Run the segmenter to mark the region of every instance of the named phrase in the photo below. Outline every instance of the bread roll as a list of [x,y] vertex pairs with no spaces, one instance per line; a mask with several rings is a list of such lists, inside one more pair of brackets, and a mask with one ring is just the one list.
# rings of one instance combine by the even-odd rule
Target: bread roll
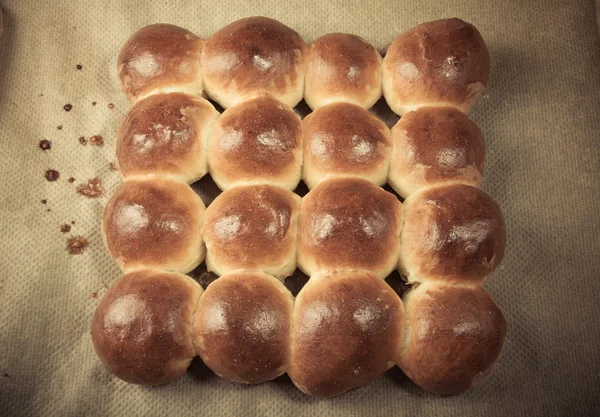
[[314,40],[308,47],[304,97],[306,102],[313,110],[330,103],[340,101],[352,103],[368,109],[381,97],[381,72],[382,58],[376,49],[365,40],[355,35],[340,33],[330,33],[322,36]]
[[134,102],[151,94],[173,92],[185,92],[190,94],[201,95],[203,88],[200,60],[203,46],[203,40],[187,30],[177,26],[166,24],[152,24],[141,29],[132,35],[122,47],[118,60],[118,75],[122,89],[130,101]]
[[205,89],[209,96],[223,107],[227,108],[262,93],[268,93],[292,108],[302,99],[304,87],[304,79],[306,60],[306,43],[294,30],[273,19],[262,17],[250,17],[233,22],[212,35],[205,43],[202,55],[202,66]]
[[152,95],[136,103],[129,112],[121,124],[117,134],[116,154],[122,179],[160,175],[173,178],[183,182],[192,183],[208,173],[205,148],[208,135],[213,124],[220,115],[209,102],[201,98],[182,93]]
[[299,293],[295,303],[293,348],[289,374],[294,384],[306,394],[320,396],[332,396],[366,384],[379,377],[398,360],[403,339],[404,313],[402,302],[396,293],[384,281],[370,273],[345,271],[312,277]]
[[176,273],[147,269],[142,269],[127,274],[115,283],[106,293],[100,302],[93,317],[91,325],[91,335],[94,348],[105,367],[116,376],[130,383],[149,385],[158,385],[175,381],[184,374],[196,354],[192,339],[192,324],[193,314],[202,292],[200,285],[187,276]]
[[320,271],[329,270],[357,270],[368,271],[383,279],[393,270],[397,262],[400,248],[399,239],[402,222],[402,205],[393,194],[389,193],[365,180],[353,178],[336,178],[324,181],[309,192],[303,199],[299,221],[298,256],[298,264],[304,273],[311,276]]
[[454,18],[434,21],[419,25],[401,35],[391,44],[383,61],[383,93],[388,104],[395,113],[402,115],[423,106],[453,106],[466,113],[483,93],[487,85],[489,73],[489,54],[482,36],[474,26],[459,19]]
[[207,245],[207,269],[219,275],[238,270],[261,271],[280,279],[290,276],[296,267],[296,248],[297,220],[301,198],[292,192],[276,186],[263,184],[264,185],[236,186],[224,192],[212,202],[206,211],[202,234]]
[[408,323],[405,347],[399,365],[408,377],[423,390],[444,395],[460,393],[471,387],[472,383],[488,374],[501,354],[506,331],[506,322],[499,308],[484,290],[477,286],[471,287],[449,286],[432,283],[418,285],[405,296],[405,304]]
[[386,183],[389,167],[392,146],[390,129],[383,122],[366,110],[356,105],[347,103],[333,103],[320,108],[306,117],[303,122],[304,132],[304,153],[303,180],[311,189],[326,178],[338,176],[352,176],[362,178],[381,186]]
[[268,275],[258,272],[237,272],[225,275],[210,284],[202,297],[195,314],[194,325],[194,342],[198,353],[206,365],[222,378],[239,383],[256,384],[273,379],[283,374],[288,367],[291,344],[291,323],[294,299],[292,295],[280,281]]
[[190,271],[204,260],[205,249],[200,232],[205,205],[188,185],[166,179],[155,178],[151,180],[130,180],[120,185],[111,198],[104,211],[102,223],[102,230],[105,243],[111,255],[125,272],[144,267],[153,267],[185,273]]
[[300,180],[302,163],[302,121],[290,107],[267,95],[263,95],[231,107],[225,111],[213,129],[208,144],[208,152],[209,170],[213,179],[220,188],[225,190],[236,184],[249,183],[270,183],[292,190],[297,186]]
[[502,260],[506,242],[506,232],[502,213],[496,202],[489,195],[477,188],[460,184],[424,189],[413,194],[404,201],[404,226],[401,237],[400,270],[409,282],[422,282],[434,280],[461,283],[482,283],[496,268]]
[[476,186],[480,183],[483,173],[485,161],[485,143],[480,130],[465,114],[456,109],[448,107],[425,107],[405,114],[392,129],[393,146],[389,176],[389,182],[396,192],[405,198],[417,190],[426,186],[456,182]]

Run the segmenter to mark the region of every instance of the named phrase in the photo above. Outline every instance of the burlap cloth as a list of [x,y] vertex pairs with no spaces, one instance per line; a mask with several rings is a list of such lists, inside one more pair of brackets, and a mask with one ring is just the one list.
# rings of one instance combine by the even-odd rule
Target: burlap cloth
[[[0,212],[2,221],[0,291],[0,416],[69,416],[260,415],[268,416],[441,415],[472,416],[600,415],[600,208],[600,53],[594,0],[463,1],[439,0],[374,1],[242,1],[222,0],[175,2],[3,0],[4,32],[0,41]],[[368,386],[329,400],[312,399],[298,391],[286,377],[251,388],[222,381],[198,363],[176,384],[152,389],[126,384],[106,372],[93,352],[88,325],[100,297],[121,273],[103,247],[100,231],[100,214],[109,197],[89,199],[75,193],[77,184],[99,176],[109,196],[119,183],[118,173],[110,170],[117,126],[129,106],[119,88],[114,67],[120,46],[138,28],[157,21],[180,25],[205,38],[229,22],[251,14],[275,17],[298,31],[307,41],[331,31],[358,33],[382,51],[399,33],[423,21],[458,16],[477,25],[487,42],[493,63],[488,95],[471,114],[486,136],[488,155],[484,188],[501,203],[508,227],[508,248],[503,264],[486,286],[503,310],[510,325],[501,364],[488,380],[463,395],[443,398],[422,393],[396,368]],[[67,239],[81,234],[91,243],[82,255],[71,255],[66,251]],[[215,194],[213,182],[205,179],[196,187],[207,204]],[[103,135],[105,146],[80,145],[79,136]],[[43,175],[50,168],[60,171],[60,180],[48,183]],[[52,140],[51,151],[40,150],[41,139]],[[61,224],[75,222],[69,233],[60,233]],[[62,109],[67,102],[74,107],[69,113]]]

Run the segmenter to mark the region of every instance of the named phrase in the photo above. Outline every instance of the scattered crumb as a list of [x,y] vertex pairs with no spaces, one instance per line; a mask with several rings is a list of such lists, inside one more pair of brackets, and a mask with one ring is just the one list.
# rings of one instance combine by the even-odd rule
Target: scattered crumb
[[74,220],[70,222],[72,223],[70,224],[75,225],[76,222]]
[[113,171],[117,171],[119,170],[118,166],[116,162],[111,162],[109,165],[111,170]]
[[67,244],[67,249],[71,255],[75,255],[82,254],[87,248],[89,246],[89,242],[84,237],[80,236],[76,236],[68,239]]
[[68,112],[72,110],[72,105],[70,104],[65,104],[63,108],[64,108],[64,110]]
[[45,174],[46,179],[51,182],[58,180],[60,176],[60,173],[57,171],[53,169],[48,169]]
[[104,143],[103,137],[100,135],[95,135],[91,137],[90,138],[89,140],[90,144],[98,146],[102,146]]
[[47,202],[47,200],[45,199],[43,199],[41,200],[42,204],[46,204]]
[[82,65],[78,64],[79,65],[76,65],[77,70],[82,70]]
[[109,109],[114,109],[115,105],[113,103],[109,103],[108,106]]
[[39,142],[39,146],[42,150],[47,151],[45,150],[50,150],[52,145],[50,140],[44,139]]
[[86,144],[87,146],[87,140],[84,136],[80,136],[78,140],[79,140],[80,144],[85,146]]
[[102,186],[100,178],[94,178],[87,181],[87,183],[82,183],[77,186],[76,192],[89,198],[97,198],[102,197],[106,194]]
[[71,176],[68,180],[69,183],[73,183],[75,180],[76,179],[72,177]]
[[62,130],[63,128],[63,126],[62,125],[58,125],[57,128],[58,130]]
[[65,223],[61,225],[60,230],[63,233],[68,233],[71,229],[71,225]]
[[97,102],[93,101],[95,102],[92,102],[92,106],[96,106]]
[[98,297],[98,293],[97,292],[93,292],[91,295],[92,298],[96,299]]

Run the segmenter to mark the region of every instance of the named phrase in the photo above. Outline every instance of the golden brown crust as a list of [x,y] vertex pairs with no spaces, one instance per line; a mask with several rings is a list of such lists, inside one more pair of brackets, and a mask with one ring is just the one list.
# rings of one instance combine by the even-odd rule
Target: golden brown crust
[[379,377],[398,360],[403,337],[404,313],[402,301],[386,282],[371,274],[360,272],[341,272],[311,278],[298,295],[294,311],[294,335],[289,374],[294,383],[306,394],[320,396],[332,396],[366,384]]
[[125,272],[142,267],[154,267],[186,273],[197,266],[204,258],[205,251],[200,232],[204,207],[203,203],[190,187],[185,184],[165,179],[154,178],[150,180],[130,180],[120,185],[105,208],[103,216],[102,228],[106,245],[111,255]]
[[219,187],[224,190],[238,183],[253,182],[273,183],[293,190],[299,182],[302,162],[302,121],[291,108],[268,95],[263,95],[229,108],[222,115],[212,131],[208,143],[208,157],[210,174]]
[[477,188],[460,184],[425,189],[410,196],[404,203],[405,222],[401,237],[400,270],[411,281],[439,280],[449,282],[480,283],[497,268],[503,257],[506,241],[506,229],[501,211],[497,204],[488,194]]
[[118,60],[118,74],[122,88],[130,101],[134,101],[150,94],[156,90],[185,91],[195,94],[202,94],[202,80],[200,62],[203,44],[203,40],[187,30],[177,26],[166,24],[154,24],[145,27],[133,34],[122,47]]
[[352,269],[369,271],[382,278],[388,275],[393,269],[399,255],[399,237],[401,226],[401,204],[394,195],[362,179],[350,178],[334,178],[323,182],[309,192],[303,199],[299,221],[298,262],[300,267],[309,276],[320,270]]
[[205,43],[202,56],[202,65],[205,88],[210,97],[226,108],[260,93],[268,93],[293,108],[302,98],[304,83],[306,43],[294,30],[273,19],[262,17],[250,17],[233,22],[215,33]]
[[91,335],[95,351],[106,368],[119,378],[131,383],[150,385],[156,385],[173,382],[184,374],[196,353],[192,340],[192,316],[203,289],[189,277],[176,273],[145,269],[129,273],[116,282],[107,292],[98,305],[91,324]]
[[205,144],[209,131],[219,114],[209,102],[201,98],[182,93],[152,95],[136,103],[131,109],[121,124],[117,134],[116,154],[121,176],[125,179],[137,176],[152,175],[170,176],[190,183],[202,177],[207,171]]
[[318,109],[306,117],[303,122],[304,153],[303,179],[310,189],[329,176],[355,176],[363,178],[378,185],[382,185],[386,182],[392,146],[390,129],[383,122],[366,110],[356,105],[348,103],[333,103]]
[[459,393],[468,389],[475,378],[487,375],[500,356],[506,332],[506,322],[499,308],[482,288],[450,286],[432,283],[420,285],[409,293],[405,298],[409,332],[406,336],[408,342],[399,364],[403,370],[418,386],[427,391],[445,395]]
[[397,193],[406,198],[413,192],[426,186],[448,182],[459,182],[474,186],[478,185],[482,177],[485,163],[485,141],[479,128],[463,113],[456,109],[448,107],[425,107],[405,114],[392,129],[393,147],[390,169],[389,182]]
[[205,364],[221,377],[234,382],[256,384],[276,378],[284,373],[288,367],[291,341],[291,320],[294,300],[292,295],[281,282],[266,274],[255,272],[238,272],[225,275],[210,284],[203,295],[194,319],[194,342],[198,352]]
[[322,36],[314,40],[308,47],[305,87],[305,100],[312,109],[337,101],[351,102],[365,108],[371,108],[381,96],[381,71],[382,59],[376,49],[365,40],[355,35],[340,33],[330,33]]
[[489,54],[482,36],[474,26],[459,19],[454,18],[439,20],[422,24],[402,34],[391,44],[383,61],[383,93],[392,110],[400,115],[424,105],[448,105],[458,107],[462,112],[467,112],[484,91],[488,81],[489,71]]
[[297,219],[301,198],[292,192],[277,186],[263,184],[261,185],[237,186],[229,189],[216,198],[206,211],[202,234],[207,245],[207,269],[221,275],[231,271],[244,269],[264,272],[281,279],[292,274],[296,266],[295,254],[296,244]]

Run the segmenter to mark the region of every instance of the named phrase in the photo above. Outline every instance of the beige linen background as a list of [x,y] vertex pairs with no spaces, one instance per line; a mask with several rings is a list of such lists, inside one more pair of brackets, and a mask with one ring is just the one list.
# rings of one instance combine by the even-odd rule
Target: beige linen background
[[[5,26],[0,43],[0,260],[0,416],[142,416],[187,415],[310,416],[360,415],[411,416],[600,415],[600,274],[600,184],[600,53],[594,0],[461,1],[457,0],[331,1],[318,0],[292,1],[76,1],[0,0]],[[477,25],[488,44],[493,64],[488,94],[472,112],[472,117],[482,128],[488,145],[485,189],[500,202],[508,227],[508,249],[502,266],[485,286],[504,311],[509,327],[502,363],[487,381],[462,395],[444,398],[421,393],[396,367],[371,385],[328,400],[306,397],[286,377],[251,388],[221,381],[198,362],[178,383],[153,389],[126,384],[107,373],[94,354],[89,334],[89,323],[99,299],[121,273],[104,249],[100,232],[100,216],[108,198],[88,199],[74,192],[77,184],[99,176],[110,196],[119,182],[118,174],[110,169],[117,125],[129,107],[117,84],[115,65],[119,48],[131,33],[148,23],[163,22],[180,25],[205,38],[232,20],[251,15],[269,15],[296,29],[307,41],[331,31],[358,33],[382,51],[398,34],[419,23],[444,17],[460,17]],[[82,235],[91,242],[83,255],[70,255],[66,250],[67,237]],[[215,193],[208,178],[196,186],[207,204]],[[79,144],[79,136],[103,135],[104,147]],[[43,176],[49,167],[62,173],[58,182],[48,182]],[[38,146],[40,139],[52,140],[52,150],[44,152]],[[60,233],[60,224],[76,221],[69,233]],[[74,106],[69,113],[62,109],[67,102]]]

